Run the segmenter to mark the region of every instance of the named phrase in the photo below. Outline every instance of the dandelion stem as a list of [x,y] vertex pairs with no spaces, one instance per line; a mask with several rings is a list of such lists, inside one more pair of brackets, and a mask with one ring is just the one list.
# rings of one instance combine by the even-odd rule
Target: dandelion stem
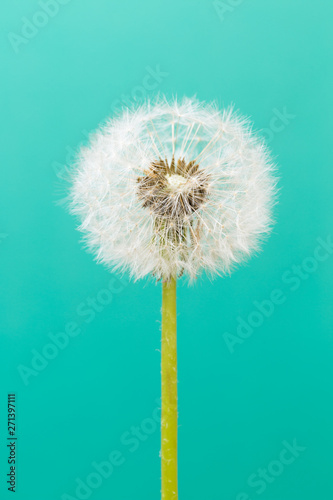
[[161,369],[162,391],[162,410],[161,433],[161,450],[162,472],[162,500],[178,500],[177,475],[177,346],[176,335],[177,331],[176,314],[176,278],[171,278],[170,280],[163,283],[162,300],[162,356]]

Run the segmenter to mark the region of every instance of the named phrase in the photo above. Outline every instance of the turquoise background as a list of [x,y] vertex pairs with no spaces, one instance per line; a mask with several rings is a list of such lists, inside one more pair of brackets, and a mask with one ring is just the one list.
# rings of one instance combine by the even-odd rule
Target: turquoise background
[[[84,497],[96,500],[157,500],[160,494],[158,409],[160,389],[160,286],[150,282],[129,283],[108,272],[81,248],[74,220],[57,202],[64,197],[63,165],[71,161],[74,149],[124,100],[152,96],[157,92],[196,96],[228,105],[232,102],[262,130],[278,163],[281,189],[275,230],[261,253],[227,279],[201,280],[192,288],[181,282],[179,290],[179,496],[181,500],[285,500],[332,499],[333,398],[333,256],[331,247],[314,250],[332,234],[332,152],[330,146],[332,127],[332,2],[296,0],[233,0],[217,3],[201,0],[140,1],[76,0],[48,3],[49,14],[41,14],[43,1],[12,0],[1,5],[1,220],[0,224],[1,290],[0,499],[13,498],[6,485],[6,408],[8,391],[17,393],[18,435],[17,500],[56,500],[82,497],[75,495],[76,477],[84,481],[95,471],[92,462],[103,462],[116,449],[114,472]],[[30,375],[22,376],[22,366],[32,369],[33,353],[45,352],[54,357]],[[51,334],[67,331],[76,334],[63,349],[49,348]],[[286,445],[294,442],[303,450],[287,455],[290,463],[276,462]],[[272,306],[266,303],[267,317],[259,314],[256,303],[271,300],[271,294],[281,302]],[[241,320],[258,325],[247,329],[247,339],[236,333]],[[252,487],[261,469],[268,469],[268,479]],[[128,442],[134,426],[141,427],[140,436]],[[227,332],[239,340],[230,349]],[[148,77],[158,66],[162,76]]]

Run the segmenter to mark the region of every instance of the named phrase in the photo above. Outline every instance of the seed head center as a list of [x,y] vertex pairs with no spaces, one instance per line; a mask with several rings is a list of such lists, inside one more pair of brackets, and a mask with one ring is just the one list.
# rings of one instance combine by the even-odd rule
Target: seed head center
[[154,213],[156,217],[161,217],[163,221],[163,227],[165,227],[167,218],[170,225],[177,223],[180,227],[184,228],[185,218],[195,213],[206,199],[208,188],[208,177],[203,170],[199,170],[199,165],[194,161],[187,162],[182,158],[176,161],[173,157],[170,163],[166,160],[159,159],[153,162],[149,168],[144,173],[145,175],[137,178],[138,186],[138,195],[142,202],[144,208],[148,208]]
[[173,192],[178,192],[182,191],[187,182],[186,178],[180,175],[176,174],[167,174],[166,177],[168,184],[169,189]]

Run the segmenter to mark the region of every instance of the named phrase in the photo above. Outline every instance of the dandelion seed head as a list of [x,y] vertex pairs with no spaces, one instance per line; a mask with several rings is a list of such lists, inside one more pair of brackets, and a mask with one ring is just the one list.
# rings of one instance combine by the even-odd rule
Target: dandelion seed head
[[271,230],[272,222],[271,213],[276,196],[276,183],[273,164],[266,146],[252,131],[249,122],[229,109],[220,111],[214,104],[205,104],[194,99],[172,100],[160,99],[152,103],[148,101],[134,109],[127,109],[117,118],[110,120],[92,137],[88,146],[81,149],[73,169],[70,199],[71,211],[78,216],[86,244],[99,261],[114,269],[128,271],[136,280],[152,273],[157,279],[184,274],[192,279],[204,271],[211,275],[223,275],[260,248],[260,243]]

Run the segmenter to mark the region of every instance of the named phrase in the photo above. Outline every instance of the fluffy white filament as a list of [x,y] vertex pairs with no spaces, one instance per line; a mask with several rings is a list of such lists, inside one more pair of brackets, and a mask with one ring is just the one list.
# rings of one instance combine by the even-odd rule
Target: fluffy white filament
[[[261,240],[271,229],[271,211],[276,191],[273,173],[274,168],[264,143],[252,133],[249,122],[229,110],[219,111],[215,105],[207,105],[194,99],[174,100],[170,102],[163,98],[153,103],[148,102],[133,110],[125,110],[121,116],[108,121],[91,139],[89,146],[81,149],[73,173],[71,196],[71,210],[81,221],[79,228],[84,234],[87,245],[100,261],[114,268],[129,271],[133,277],[140,278],[152,273],[159,279],[184,274],[193,280],[203,269],[210,275],[229,273],[233,266],[248,257],[252,251],[258,250]],[[198,164],[200,175],[206,178],[205,194],[191,214],[184,214],[181,224],[182,238],[170,237],[166,232],[179,223],[179,219],[168,211],[158,217],[152,207],[146,206],[138,193],[138,179],[146,177],[154,161],[164,160],[171,164],[173,157],[176,163],[180,159]],[[189,194],[200,184],[200,177],[185,178],[177,172],[165,176],[168,194],[172,203]]]

